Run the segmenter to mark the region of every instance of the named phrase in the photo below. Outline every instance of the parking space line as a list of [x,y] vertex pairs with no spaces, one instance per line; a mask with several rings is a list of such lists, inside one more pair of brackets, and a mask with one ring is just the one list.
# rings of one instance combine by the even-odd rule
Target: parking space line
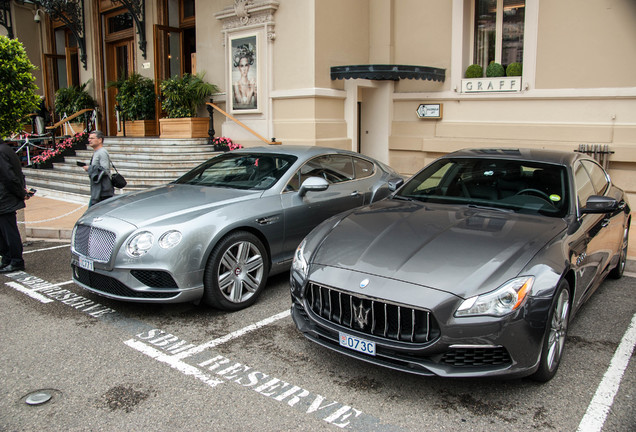
[[52,250],[66,247],[70,247],[70,243],[66,244],[47,248],[38,249],[34,250],[24,251],[23,254],[27,254],[39,252]]
[[49,298],[34,291],[16,282],[7,282],[6,285],[11,287],[20,292],[27,295],[32,298],[41,302],[42,303],[50,303],[55,300]]
[[605,374],[585,414],[578,427],[578,432],[599,432],[601,431],[619,388],[624,373],[628,365],[636,344],[636,314],[635,314],[617,349]]
[[290,310],[287,310],[260,321],[228,334],[224,336],[194,347],[188,350],[175,355],[174,357],[181,360],[204,351],[208,349],[216,347],[231,340],[239,337],[286,317],[290,316]]

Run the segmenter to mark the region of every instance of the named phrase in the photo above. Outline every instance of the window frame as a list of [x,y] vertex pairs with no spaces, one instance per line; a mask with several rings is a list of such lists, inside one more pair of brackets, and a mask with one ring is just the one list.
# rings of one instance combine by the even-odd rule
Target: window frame
[[[496,0],[495,40],[495,54],[494,61],[498,63],[502,64],[503,44],[504,0]],[[470,39],[469,54],[470,64],[475,64],[475,29],[477,5],[477,0],[470,0]],[[527,27],[528,22],[527,18],[528,6],[528,1],[524,0],[524,32],[523,55],[524,61],[521,63],[525,65],[525,60],[527,45]],[[484,75],[485,73],[486,66],[484,67]],[[525,69],[522,75],[525,75]]]

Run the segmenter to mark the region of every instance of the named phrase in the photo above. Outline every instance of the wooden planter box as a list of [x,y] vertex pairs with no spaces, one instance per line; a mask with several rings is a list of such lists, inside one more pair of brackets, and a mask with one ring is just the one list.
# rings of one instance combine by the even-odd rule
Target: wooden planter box
[[[138,120],[136,121],[126,121],[125,125],[126,137],[137,137],[158,136],[156,122],[155,120]],[[117,132],[117,136],[123,136],[123,129]]]
[[160,128],[160,138],[203,138],[208,137],[209,123],[209,118],[205,117],[193,117],[191,118],[163,118],[159,120]]

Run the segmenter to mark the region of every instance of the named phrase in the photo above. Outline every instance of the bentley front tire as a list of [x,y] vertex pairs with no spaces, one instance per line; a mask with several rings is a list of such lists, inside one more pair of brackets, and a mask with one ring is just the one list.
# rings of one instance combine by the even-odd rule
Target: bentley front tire
[[208,260],[204,275],[204,301],[209,305],[216,308],[231,311],[236,311],[250,306],[255,302],[265,286],[269,270],[268,265],[269,261],[265,247],[256,236],[248,232],[239,231],[230,234],[222,239],[215,247]]

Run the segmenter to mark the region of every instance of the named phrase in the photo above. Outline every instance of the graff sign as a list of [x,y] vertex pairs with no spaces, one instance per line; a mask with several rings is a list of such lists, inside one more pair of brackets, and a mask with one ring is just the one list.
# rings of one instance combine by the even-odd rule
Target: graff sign
[[487,78],[465,79],[462,80],[462,93],[473,93],[496,92],[521,92],[521,77],[498,77],[496,78]]

